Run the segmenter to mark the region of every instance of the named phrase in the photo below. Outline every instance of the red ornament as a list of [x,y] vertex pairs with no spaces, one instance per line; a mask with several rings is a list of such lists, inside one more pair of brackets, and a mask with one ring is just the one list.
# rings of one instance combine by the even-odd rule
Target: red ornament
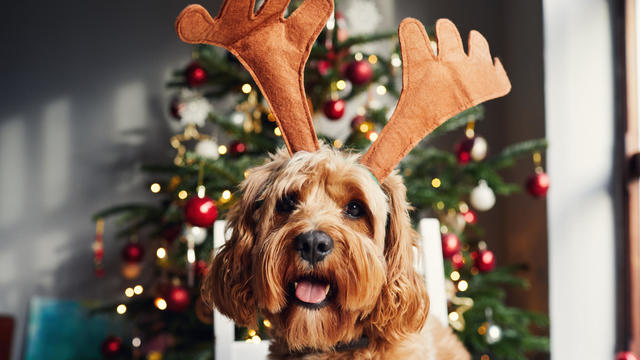
[[180,111],[185,107],[185,103],[181,101],[181,100],[178,96],[171,101],[170,108],[170,115],[177,120],[181,120]]
[[317,63],[317,69],[319,74],[323,76],[324,76],[328,73],[332,66],[330,61],[326,60],[319,60]]
[[229,151],[232,156],[238,156],[246,152],[247,147],[245,146],[247,145],[242,142],[238,141],[234,141],[230,143],[229,147]]
[[201,277],[203,277],[207,274],[208,270],[208,264],[206,261],[202,260],[198,260],[196,263],[196,274],[197,274]]
[[331,120],[337,120],[341,118],[344,114],[346,106],[346,102],[341,99],[336,100],[328,100],[324,105],[324,115]]
[[139,263],[142,261],[144,254],[144,249],[141,244],[135,243],[129,243],[122,249],[122,256],[125,262],[130,263]]
[[198,64],[195,62],[188,66],[185,72],[186,80],[189,87],[195,87],[199,86],[203,84],[207,81],[208,76],[205,70]]
[[541,172],[535,174],[528,179],[527,184],[527,189],[530,194],[535,197],[544,197],[548,190],[550,185],[550,181],[548,176],[545,172]]
[[442,242],[442,246],[443,256],[446,258],[450,258],[460,251],[461,246],[461,242],[459,238],[456,234],[452,233],[444,233],[441,238]]
[[186,310],[190,304],[190,295],[187,289],[181,286],[176,285],[171,287],[166,295],[165,299],[167,303],[167,309],[172,311],[179,312]]
[[473,138],[466,138],[456,145],[456,153],[459,164],[467,164],[471,159],[471,151],[473,147],[475,139]]
[[451,261],[452,267],[456,270],[457,270],[461,269],[464,265],[464,256],[461,254],[463,253],[458,252],[451,257]]
[[492,271],[495,267],[495,256],[493,252],[489,250],[482,250],[474,254],[474,258],[476,267],[482,272],[488,272]]
[[466,223],[471,224],[476,224],[477,222],[477,214],[470,209],[467,212],[463,213],[462,214]]
[[215,202],[207,196],[201,198],[196,196],[189,199],[185,205],[184,210],[184,218],[190,225],[207,228],[212,226],[218,215],[218,211]]
[[347,78],[355,85],[362,85],[368,82],[372,79],[373,75],[373,69],[371,65],[368,61],[362,60],[360,61],[355,61],[349,65],[346,71]]
[[113,336],[109,336],[104,339],[101,345],[101,353],[107,357],[112,357],[117,355],[121,352],[122,348],[122,341],[120,338]]
[[639,358],[633,353],[628,351],[624,351],[616,354],[615,360],[639,360]]
[[358,115],[354,117],[351,122],[351,126],[354,131],[359,130],[361,124],[365,122],[366,120],[366,118],[365,117],[361,115]]

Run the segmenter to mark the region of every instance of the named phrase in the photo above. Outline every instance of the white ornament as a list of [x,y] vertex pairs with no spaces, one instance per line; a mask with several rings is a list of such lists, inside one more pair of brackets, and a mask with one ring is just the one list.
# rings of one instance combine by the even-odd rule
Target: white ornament
[[235,112],[230,115],[230,119],[231,123],[237,126],[242,126],[244,123],[247,116],[245,113],[241,112]]
[[470,154],[471,158],[476,161],[483,161],[487,154],[488,146],[487,142],[483,137],[477,136],[474,139],[473,145],[471,149]]
[[471,191],[470,196],[470,202],[473,207],[479,211],[486,211],[491,209],[495,205],[496,199],[495,195],[492,189],[490,188],[485,180],[480,180],[477,186]]
[[200,156],[207,159],[213,160],[217,160],[219,157],[218,144],[214,140],[208,139],[210,140],[203,140],[198,142],[195,147],[195,153]]
[[206,120],[213,108],[209,101],[197,92],[189,89],[183,89],[180,94],[179,101],[184,105],[179,108],[178,113],[182,125],[185,126],[191,124],[201,127],[204,126]]
[[374,1],[368,0],[352,0],[344,10],[343,14],[346,20],[348,29],[350,35],[359,35],[373,33],[378,27],[382,19],[382,16]]
[[496,324],[492,324],[490,325],[489,325],[486,331],[485,339],[487,343],[491,345],[496,343],[500,341],[502,338],[502,332],[501,328],[497,325]]
[[207,229],[200,227],[187,225],[185,228],[184,235],[188,241],[192,241],[195,245],[199,245],[203,243],[207,238]]

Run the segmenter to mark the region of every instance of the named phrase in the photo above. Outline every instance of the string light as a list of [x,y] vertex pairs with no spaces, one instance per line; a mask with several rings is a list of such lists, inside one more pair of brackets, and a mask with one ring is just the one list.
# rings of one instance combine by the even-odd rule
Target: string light
[[369,122],[362,122],[364,123],[360,124],[359,129],[362,133],[366,133],[371,130],[371,126]]
[[141,345],[141,339],[137,337],[134,337],[132,340],[132,346],[135,348],[139,348]]
[[340,149],[343,145],[343,143],[340,139],[336,139],[335,141],[334,139],[333,145],[336,149]]
[[342,80],[338,80],[336,83],[336,88],[339,90],[344,90],[346,87],[346,81]]
[[485,354],[483,354],[480,359],[483,360],[490,360],[490,359],[489,355]]
[[277,136],[282,136],[282,133],[279,127],[276,127],[274,130],[274,134]]
[[271,322],[269,320],[265,319],[264,318],[263,323],[266,328],[270,328],[271,326]]
[[256,331],[252,329],[249,329],[248,331],[248,335],[251,337],[255,336],[256,335]]
[[464,280],[461,280],[458,284],[458,290],[463,292],[467,290],[468,288],[468,282]]
[[462,213],[466,213],[470,210],[469,209],[468,205],[464,202],[460,202],[459,207],[460,212]]
[[376,55],[372,54],[368,57],[368,59],[369,63],[374,64],[376,64],[378,61],[378,57]]
[[118,314],[122,315],[126,313],[127,309],[126,305],[122,304],[121,304],[117,306],[116,311]]
[[224,190],[222,193],[222,199],[227,200],[229,200],[231,198],[231,194],[232,195],[230,190]]
[[432,178],[431,185],[435,188],[439,188],[441,185],[441,180],[438,178],[434,178],[433,180]]
[[166,249],[162,247],[159,247],[156,252],[156,256],[160,259],[164,259],[166,257],[167,253]]
[[477,330],[477,331],[479,335],[485,335],[487,331],[486,323],[483,323]]
[[252,90],[252,86],[250,84],[246,83],[242,86],[242,88],[241,89],[244,94],[249,94]]
[[273,122],[277,121],[276,120],[276,118],[274,114],[273,113],[269,113],[267,116],[268,121]]
[[363,53],[359,52],[357,52],[354,56],[355,60],[357,61],[361,61],[363,58]]
[[165,300],[162,298],[159,297],[155,299],[154,303],[156,307],[160,310],[164,310],[167,308],[167,304]]
[[133,288],[130,287],[126,289],[124,293],[125,293],[125,296],[130,298],[134,296],[134,292]]
[[450,277],[452,281],[458,281],[460,278],[460,273],[457,271],[453,271],[452,273],[451,271]]
[[161,191],[161,187],[160,184],[156,183],[152,183],[150,187],[151,192],[155,193],[159,193]]
[[225,155],[228,151],[227,147],[225,145],[221,145],[218,147],[218,151],[220,155]]
[[400,57],[397,53],[393,53],[391,57],[391,65],[394,67],[399,67],[402,65],[402,61]]
[[445,207],[445,205],[443,201],[438,201],[436,204],[436,208],[439,210],[443,210]]
[[448,316],[450,321],[455,322],[459,319],[459,315],[456,311],[449,313],[449,315]]
[[133,289],[135,294],[138,295],[142,294],[144,289],[143,288],[141,285],[136,285]]
[[180,190],[178,194],[178,198],[182,200],[186,199],[188,196],[188,192],[185,190]]
[[379,85],[376,89],[376,93],[379,95],[385,95],[387,92],[387,88],[383,85]]
[[372,142],[375,142],[377,140],[378,136],[378,134],[376,132],[372,131],[367,134],[367,138]]

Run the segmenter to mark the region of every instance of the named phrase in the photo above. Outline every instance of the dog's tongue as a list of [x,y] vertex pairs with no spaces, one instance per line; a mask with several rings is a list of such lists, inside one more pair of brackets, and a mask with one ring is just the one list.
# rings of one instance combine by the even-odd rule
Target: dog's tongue
[[300,281],[295,291],[296,297],[300,300],[306,303],[318,304],[325,300],[326,296],[325,290],[327,285],[323,284],[313,283],[309,281]]

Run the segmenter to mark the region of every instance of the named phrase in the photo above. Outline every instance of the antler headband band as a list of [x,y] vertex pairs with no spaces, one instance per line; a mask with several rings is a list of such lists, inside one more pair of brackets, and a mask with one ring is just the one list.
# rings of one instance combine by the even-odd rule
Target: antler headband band
[[[223,47],[235,55],[250,73],[266,98],[281,130],[287,147],[292,154],[298,151],[315,152],[319,147],[304,89],[304,68],[313,44],[333,10],[333,0],[307,0],[285,20],[284,13],[290,0],[266,0],[258,12],[254,13],[255,0],[225,0],[219,15],[213,19],[201,5],[191,5],[184,9],[176,21],[176,31],[182,40],[189,43],[205,43]],[[451,21],[441,18],[436,25],[438,55],[434,54],[424,27],[417,19],[404,19],[398,28],[403,64],[403,89],[396,109],[389,121],[361,161],[381,184],[401,159],[427,135],[453,115],[485,101],[506,95],[511,90],[511,85],[499,59],[492,59],[487,41],[479,32],[471,31],[468,44],[469,54],[465,53],[459,32]]]

